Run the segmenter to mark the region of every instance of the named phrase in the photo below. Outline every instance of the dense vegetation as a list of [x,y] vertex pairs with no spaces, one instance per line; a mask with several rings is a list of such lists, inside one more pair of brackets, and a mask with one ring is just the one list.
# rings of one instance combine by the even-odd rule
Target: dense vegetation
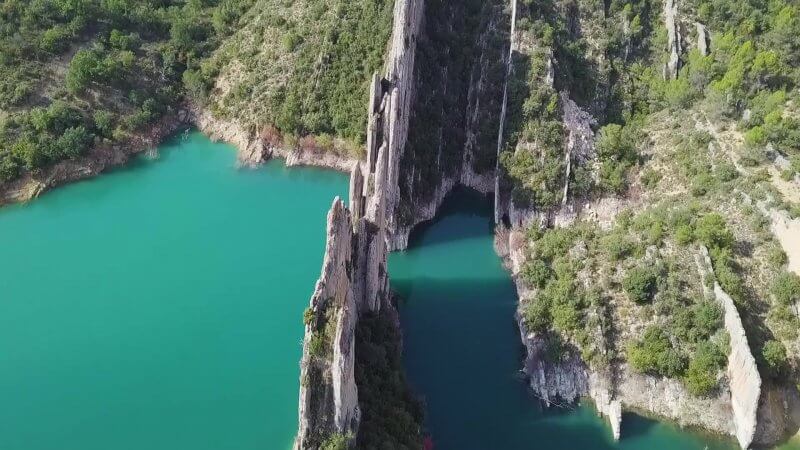
[[[696,273],[687,272],[686,267],[694,267],[692,241],[728,243],[730,233],[716,215],[673,205],[668,207],[652,209],[639,215],[623,214],[614,229],[602,232],[585,222],[566,228],[540,230],[534,226],[528,233],[533,250],[522,271],[523,279],[537,291],[534,296],[523,303],[522,313],[528,327],[553,339],[565,338],[580,351],[584,360],[595,368],[603,368],[615,360],[626,360],[635,371],[682,379],[690,391],[697,395],[708,395],[716,390],[719,371],[725,366],[727,351],[727,335],[722,328],[722,312],[715,300],[705,298],[703,285],[708,280],[699,280]],[[692,226],[689,239],[677,244],[679,235],[686,225],[685,219],[701,215]],[[638,335],[625,329],[647,325]],[[676,245],[683,250],[669,250]],[[570,348],[561,344],[561,350]]]
[[365,315],[360,318],[356,331],[356,361],[355,374],[362,414],[356,445],[358,449],[422,449],[422,434],[423,406],[411,393],[406,382],[402,365],[401,337],[397,328],[385,311],[378,315]]
[[[789,109],[800,77],[800,49],[796,37],[800,31],[800,7],[791,2],[732,2],[728,0],[694,0],[680,7],[689,50],[681,55],[678,78],[664,77],[666,32],[661,21],[661,3],[644,0],[599,4],[593,1],[525,0],[519,11],[518,28],[524,32],[509,89],[510,122],[507,153],[502,158],[514,190],[514,200],[521,206],[533,205],[546,209],[560,204],[557,186],[564,184],[563,138],[558,101],[554,93],[563,91],[600,120],[597,150],[601,168],[593,180],[580,170],[573,170],[570,181],[574,194],[623,194],[627,187],[629,170],[637,164],[642,138],[638,131],[654,113],[667,108],[676,112],[695,105],[713,120],[736,120],[745,132],[752,165],[766,160],[768,147],[794,162],[784,169],[784,178],[791,179],[800,167],[800,119]],[[705,24],[711,36],[709,55],[703,55],[695,44],[697,37],[691,19]],[[544,76],[551,65],[553,73],[550,83]]]
[[365,137],[368,88],[372,73],[381,70],[392,26],[393,0],[300,0],[291,2],[283,0],[260,0],[246,15],[243,26],[200,69],[198,76],[207,81],[201,88],[201,97],[207,97],[208,106],[217,116],[235,119],[246,127],[269,127],[266,137],[288,147],[301,146],[360,155]]
[[40,0],[28,1],[6,0],[0,6],[0,181],[12,180],[24,171],[35,171],[60,160],[80,156],[94,146],[122,142],[158,119],[176,105],[184,95],[184,80],[190,88],[194,82],[193,72],[201,62],[238,23],[239,18],[253,0]]

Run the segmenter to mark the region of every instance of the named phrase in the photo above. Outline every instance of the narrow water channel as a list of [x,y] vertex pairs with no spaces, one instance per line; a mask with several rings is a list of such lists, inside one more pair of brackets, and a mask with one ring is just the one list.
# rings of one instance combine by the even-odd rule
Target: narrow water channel
[[389,267],[392,285],[401,296],[401,319],[404,336],[404,359],[412,386],[424,399],[427,410],[427,425],[436,450],[608,449],[675,450],[734,449],[732,443],[683,431],[669,425],[630,414],[623,416],[623,434],[620,443],[614,443],[608,426],[586,405],[573,409],[543,409],[531,395],[519,375],[523,350],[513,318],[517,300],[514,285],[492,248],[491,206],[488,200],[471,191],[459,191],[447,199],[437,219],[415,231],[408,251],[391,255]]

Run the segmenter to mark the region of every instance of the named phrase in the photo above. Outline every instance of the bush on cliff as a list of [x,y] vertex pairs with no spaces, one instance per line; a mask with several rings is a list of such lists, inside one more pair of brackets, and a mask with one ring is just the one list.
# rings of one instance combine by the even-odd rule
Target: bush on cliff
[[726,358],[724,354],[717,345],[709,342],[700,343],[690,361],[684,378],[684,382],[691,393],[698,396],[702,396],[710,394],[717,388],[717,374],[726,362]]
[[643,338],[630,344],[627,350],[628,361],[634,370],[644,373],[674,378],[683,374],[686,368],[686,358],[679,350],[674,347],[665,331],[660,327],[654,325],[646,328]]
[[649,266],[647,267],[637,267],[630,270],[623,281],[623,287],[631,300],[637,303],[642,304],[652,301],[657,292],[658,280],[659,275],[657,270]]
[[800,301],[800,277],[793,273],[789,272],[784,272],[777,277],[773,283],[771,290],[771,292],[779,303],[786,305],[790,305]]
[[788,359],[785,346],[780,341],[774,340],[769,340],[764,345],[761,353],[763,364],[767,368],[769,376],[778,377],[785,373],[785,372],[788,367]]

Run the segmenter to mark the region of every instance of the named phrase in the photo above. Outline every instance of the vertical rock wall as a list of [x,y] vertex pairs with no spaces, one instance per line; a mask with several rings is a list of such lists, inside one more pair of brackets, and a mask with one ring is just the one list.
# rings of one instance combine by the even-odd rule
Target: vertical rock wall
[[[722,288],[715,280],[713,291],[714,296],[724,311],[724,326],[730,338],[730,352],[728,356],[727,374],[729,383],[734,435],[743,449],[749,448],[755,436],[757,425],[757,416],[761,392],[761,378],[754,358],[751,351],[742,321],[734,301]],[[703,272],[712,273],[713,269],[711,260],[707,249],[702,246],[702,260],[700,264]]]
[[394,192],[390,195],[387,212],[388,242],[390,251],[407,247],[409,233],[416,224],[432,218],[446,195],[455,185],[460,184],[488,193],[493,190],[497,131],[502,103],[505,46],[497,43],[508,40],[509,5],[503,0],[493,0],[485,2],[427,2],[419,12],[424,16],[412,42],[414,46],[412,100],[408,110],[408,138],[400,152],[391,152],[389,179]]
[[678,0],[665,0],[664,7],[665,26],[667,30],[667,35],[668,41],[667,46],[668,60],[665,64],[663,71],[664,79],[677,79],[680,62],[681,46],[681,37],[678,18]]
[[306,322],[301,369],[298,433],[294,449],[318,449],[330,436],[343,435],[354,441],[358,432],[361,413],[354,374],[355,352],[355,332],[360,316],[365,313],[376,313],[390,307],[388,277],[386,268],[387,246],[386,230],[395,223],[386,212],[397,200],[398,160],[406,141],[410,103],[413,87],[411,76],[414,58],[415,38],[420,21],[423,1],[419,0],[398,0],[395,4],[395,21],[385,78],[375,74],[372,79],[368,108],[367,161],[355,163],[350,176],[349,210],[339,198],[335,199],[328,215],[325,252],[321,274],[304,318]]

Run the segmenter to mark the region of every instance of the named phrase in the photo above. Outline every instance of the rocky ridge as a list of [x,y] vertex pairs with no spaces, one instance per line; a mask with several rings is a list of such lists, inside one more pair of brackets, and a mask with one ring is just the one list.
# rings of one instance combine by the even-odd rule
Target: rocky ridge
[[367,313],[395,314],[390,300],[386,267],[387,247],[387,228],[393,223],[386,213],[396,199],[393,188],[397,185],[397,154],[404,145],[408,130],[407,120],[412,86],[409,78],[414,59],[413,41],[420,18],[420,1],[396,1],[394,30],[385,78],[375,74],[372,79],[368,109],[367,159],[354,164],[351,171],[349,209],[337,197],[328,215],[326,250],[321,273],[307,311],[302,360],[298,434],[295,443],[295,449],[317,449],[333,436],[344,436],[354,444],[358,432],[360,417],[358,390],[354,376],[355,354],[355,332],[360,315]]

